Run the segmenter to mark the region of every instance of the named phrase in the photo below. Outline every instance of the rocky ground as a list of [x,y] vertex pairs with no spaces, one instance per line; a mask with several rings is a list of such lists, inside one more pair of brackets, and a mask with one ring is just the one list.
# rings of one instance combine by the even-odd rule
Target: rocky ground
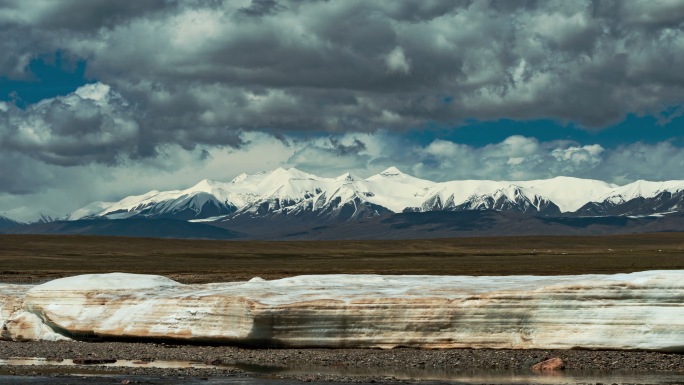
[[15,357],[36,357],[47,358],[55,361],[83,358],[101,358],[147,362],[176,361],[191,361],[200,363],[199,368],[154,368],[143,365],[136,367],[109,367],[94,365],[86,367],[42,366],[0,366],[0,375],[24,375],[81,373],[203,377],[226,376],[260,376],[310,381],[367,382],[400,382],[407,379],[478,371],[528,371],[532,365],[551,357],[560,357],[565,364],[566,371],[621,371],[681,373],[684,379],[684,355],[652,352],[598,351],[576,350],[523,350],[457,349],[435,350],[407,349],[380,350],[370,349],[253,349],[225,346],[180,345],[157,343],[93,342],[14,342],[0,341],[0,359]]
[[[57,278],[87,273],[125,272],[164,275],[183,283],[245,281],[256,276],[272,279],[304,274],[373,274],[508,275],[522,274],[553,275],[598,273],[606,274],[663,269],[684,269],[684,252],[681,234],[661,233],[657,234],[601,237],[522,237],[392,241],[298,242],[227,242],[82,236],[0,236],[3,249],[0,265],[0,282],[39,284]],[[553,356],[564,360],[566,374],[583,371],[619,371],[672,374],[684,382],[684,355],[649,352],[456,349],[442,350],[399,349],[387,350],[357,349],[251,349],[221,346],[178,345],[154,343],[92,342],[0,342],[0,360],[12,357],[37,357],[55,360],[53,365],[29,366],[0,365],[0,383],[17,382],[2,376],[62,376],[75,373],[87,376],[49,383],[101,383],[91,376],[116,374],[114,383],[125,383],[128,378],[168,378],[214,379],[252,377],[284,379],[284,385],[297,381],[380,382],[417,382],[411,379],[449,378],[458,373],[519,371],[529,374],[531,366]],[[195,367],[171,369],[142,364],[135,367],[76,366],[57,366],[59,360],[66,362],[75,358],[106,358],[139,361],[191,361],[201,363]],[[163,379],[145,384],[167,384]]]

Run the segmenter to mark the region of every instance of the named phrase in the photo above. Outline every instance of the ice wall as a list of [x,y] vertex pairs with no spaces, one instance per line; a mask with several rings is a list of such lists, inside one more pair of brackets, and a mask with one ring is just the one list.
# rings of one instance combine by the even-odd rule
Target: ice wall
[[[684,271],[649,271],[629,274],[537,277],[533,276],[507,276],[495,277],[341,275],[301,276],[271,281],[255,279],[248,282],[195,285],[183,285],[163,277],[127,274],[86,275],[60,279],[36,286],[19,288],[15,285],[0,285],[1,321],[4,339],[54,339],[65,336],[76,339],[100,337],[155,338],[292,347],[390,347],[403,346],[430,348],[537,348],[644,349],[684,351]],[[24,326],[18,327],[16,318],[21,318]]]

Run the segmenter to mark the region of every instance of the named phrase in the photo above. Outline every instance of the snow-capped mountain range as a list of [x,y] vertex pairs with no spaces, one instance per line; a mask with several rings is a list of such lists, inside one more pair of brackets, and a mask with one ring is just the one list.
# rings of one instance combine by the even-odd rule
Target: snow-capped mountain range
[[170,191],[151,191],[142,195],[127,197],[117,202],[98,202],[92,203],[69,214],[66,219],[70,220],[104,218],[121,219],[134,217],[171,218],[202,222],[235,221],[246,219],[285,217],[345,221],[401,212],[492,210],[524,213],[545,216],[595,216],[618,215],[635,216],[678,211],[684,211],[684,181],[649,182],[638,181],[622,186],[596,180],[562,177],[543,180],[516,181],[467,180],[436,182],[415,178],[393,167],[365,179],[349,173],[333,178],[321,177],[292,168],[248,175],[243,174],[228,182],[204,180],[187,189]]

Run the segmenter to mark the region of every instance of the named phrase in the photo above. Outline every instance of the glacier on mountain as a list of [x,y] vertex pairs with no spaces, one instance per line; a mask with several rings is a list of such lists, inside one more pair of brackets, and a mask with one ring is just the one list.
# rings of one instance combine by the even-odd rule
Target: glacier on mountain
[[516,181],[469,180],[438,182],[421,179],[405,174],[393,166],[380,173],[364,179],[349,172],[334,178],[321,177],[292,168],[254,174],[242,174],[228,183],[204,179],[188,189],[168,191],[152,191],[141,195],[127,197],[115,203],[96,202],[73,212],[67,219],[98,218],[118,219],[137,216],[174,218],[187,220],[253,218],[269,218],[275,216],[311,216],[326,220],[349,220],[410,211],[500,210],[547,216],[570,215],[641,215],[684,210],[684,181],[651,182],[641,181],[621,186],[600,181],[568,177],[558,177],[544,180]]
[[501,276],[495,277],[439,276],[327,275],[299,276],[270,281],[257,278],[244,282],[184,285],[160,276],[115,273],[77,276],[59,279],[35,286],[0,284],[0,324],[3,339],[22,340],[90,339],[95,338],[157,339],[290,347],[375,347],[561,349],[640,349],[684,352],[684,271],[646,271],[628,274],[563,276]]

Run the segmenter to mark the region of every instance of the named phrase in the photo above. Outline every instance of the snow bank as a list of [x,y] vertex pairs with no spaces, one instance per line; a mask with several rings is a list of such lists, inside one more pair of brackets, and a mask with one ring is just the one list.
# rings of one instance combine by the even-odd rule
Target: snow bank
[[[374,347],[471,348],[568,349],[572,348],[609,349],[638,349],[684,351],[684,271],[650,271],[630,274],[563,276],[503,276],[499,277],[334,275],[301,276],[271,281],[254,279],[247,282],[183,285],[159,276],[124,274],[85,275],[57,280],[22,291],[0,284],[0,302],[14,303],[12,312],[3,307],[0,323],[7,326],[16,312],[28,312],[56,332],[76,339],[86,337],[167,338],[192,341],[251,344],[261,346],[308,347]],[[35,340],[55,337],[34,325]],[[16,339],[13,331],[5,327],[4,339]],[[36,321],[24,314],[22,320]]]

